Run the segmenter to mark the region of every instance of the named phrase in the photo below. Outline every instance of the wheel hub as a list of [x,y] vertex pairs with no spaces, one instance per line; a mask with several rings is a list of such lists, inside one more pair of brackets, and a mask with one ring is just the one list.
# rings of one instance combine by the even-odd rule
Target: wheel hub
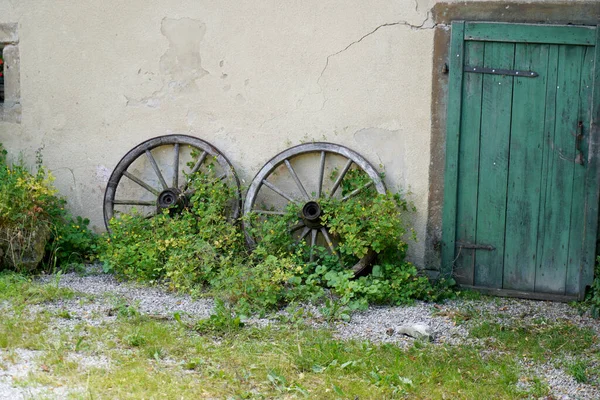
[[322,210],[317,202],[313,201],[308,201],[303,207],[301,212],[301,216],[306,226],[310,228],[318,228],[322,227],[321,220]]
[[157,203],[159,211],[166,209],[174,209],[181,210],[188,205],[188,201],[186,197],[179,189],[175,188],[170,188],[163,191],[159,194]]

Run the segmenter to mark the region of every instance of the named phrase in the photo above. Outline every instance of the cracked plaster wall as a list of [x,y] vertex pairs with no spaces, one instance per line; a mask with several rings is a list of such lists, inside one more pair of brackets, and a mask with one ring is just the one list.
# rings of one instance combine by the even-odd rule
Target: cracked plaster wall
[[22,120],[20,124],[0,122],[0,140],[14,153],[21,151],[31,161],[37,148],[43,147],[44,160],[56,177],[56,185],[68,199],[75,213],[89,216],[95,226],[102,230],[102,198],[106,180],[121,157],[137,143],[155,136],[174,133],[192,134],[213,143],[230,159],[246,185],[266,160],[293,144],[310,140],[325,140],[350,146],[374,164],[386,166],[388,188],[412,191],[410,197],[418,210],[412,219],[419,241],[411,246],[411,258],[421,266],[423,259],[427,216],[431,125],[431,79],[434,24],[430,14],[435,0],[297,1],[264,0],[259,2],[178,0],[83,1],[49,0],[6,0],[0,2],[0,22],[18,22],[20,40]]

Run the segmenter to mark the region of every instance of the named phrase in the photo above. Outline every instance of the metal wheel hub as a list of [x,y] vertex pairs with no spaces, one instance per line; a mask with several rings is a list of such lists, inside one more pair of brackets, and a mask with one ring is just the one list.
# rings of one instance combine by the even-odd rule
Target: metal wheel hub
[[170,188],[161,192],[158,197],[157,204],[159,210],[167,209],[176,208],[180,210],[186,207],[189,203],[187,197],[177,188]]
[[316,201],[308,201],[303,207],[301,213],[301,217],[303,220],[305,225],[310,228],[319,228],[323,227],[321,220],[322,210],[319,205]]

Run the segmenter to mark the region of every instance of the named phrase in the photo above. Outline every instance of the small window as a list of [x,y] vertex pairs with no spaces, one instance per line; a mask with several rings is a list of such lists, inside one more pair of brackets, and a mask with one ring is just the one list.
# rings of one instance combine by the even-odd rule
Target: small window
[[18,24],[14,23],[0,23],[0,121],[14,123],[20,123],[21,119],[20,78],[20,60],[19,51]]
[[4,103],[4,62],[2,56],[2,51],[3,47],[0,47],[0,103]]

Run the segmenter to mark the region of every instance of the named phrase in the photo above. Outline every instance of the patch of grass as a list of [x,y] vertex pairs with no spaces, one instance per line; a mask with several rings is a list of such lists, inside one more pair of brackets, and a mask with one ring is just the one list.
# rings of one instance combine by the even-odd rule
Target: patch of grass
[[2,272],[0,275],[0,300],[8,301],[17,306],[21,306],[56,301],[62,299],[71,299],[75,297],[77,293],[70,289],[59,286],[60,278],[60,274],[57,274],[53,282],[43,284],[33,281],[32,279],[20,274],[9,272]]
[[64,309],[60,310],[55,314],[60,318],[66,319],[68,320],[72,319],[72,315],[71,314],[68,310]]
[[[244,326],[231,307],[219,302],[213,316],[196,324],[185,323],[176,315],[173,322],[142,315],[136,305],[119,296],[112,297],[116,320],[95,327],[82,323],[64,332],[49,331],[50,318],[66,318],[66,314],[32,313],[25,305],[40,299],[59,299],[62,295],[53,289],[58,284],[39,285],[15,274],[0,276],[3,299],[22,307],[3,306],[6,315],[0,321],[0,348],[10,351],[19,348],[41,350],[37,368],[22,384],[38,383],[50,387],[84,388],[86,398],[304,398],[337,399],[341,398],[486,399],[540,398],[549,395],[549,390],[542,377],[528,376],[517,360],[524,358],[546,362],[550,359],[577,360],[563,366],[578,381],[597,385],[598,373],[596,363],[598,353],[590,352],[597,338],[592,331],[563,322],[557,323],[539,319],[513,326],[505,326],[491,322],[483,314],[468,304],[447,315],[458,323],[482,321],[472,328],[471,335],[483,339],[483,345],[448,346],[417,342],[408,351],[391,344],[377,345],[364,341],[342,341],[335,339],[330,331],[308,327],[302,323],[304,314],[294,309],[287,324],[277,324],[263,328]],[[109,361],[98,365],[81,365],[75,360],[100,358]],[[4,356],[2,362],[9,365],[10,359]]]
[[133,347],[138,347],[144,345],[147,341],[145,337],[139,330],[136,330],[130,334],[125,336],[124,339],[125,343]]
[[[241,321],[241,317],[235,314],[232,308],[228,306],[221,300],[217,300],[215,306],[215,312],[209,318],[200,320],[195,324],[194,329],[200,333],[219,333],[217,334],[230,333],[236,331],[244,327],[244,323]],[[176,320],[180,322],[180,317],[176,314]]]
[[110,311],[109,310],[109,315],[115,315],[119,318],[133,318],[140,317],[140,314],[138,304],[129,302],[129,300],[122,296],[114,295],[110,295],[110,302],[112,303],[112,307]]
[[588,377],[587,370],[588,366],[587,362],[582,360],[578,360],[568,365],[567,370],[570,375],[579,383],[585,383],[588,381]]
[[541,360],[562,353],[577,355],[587,351],[598,338],[590,328],[581,328],[567,322],[548,324],[524,324],[508,326],[485,321],[472,328],[470,333],[473,337],[484,339],[489,348],[513,352],[520,357],[526,357]]
[[546,398],[550,393],[550,389],[548,385],[537,376],[522,376],[519,380],[519,386],[524,389],[522,390],[528,393],[529,398],[535,398],[537,399],[542,398]]
[[13,313],[4,315],[0,322],[0,348],[5,349],[23,348],[37,350],[42,350],[46,344],[48,339],[47,334],[49,316],[40,314],[36,315],[32,315],[26,312],[17,310]]
[[30,283],[29,279],[23,275],[11,272],[0,272],[0,300],[9,300],[14,298],[20,296],[21,292],[21,288]]
[[460,289],[462,290],[457,290],[456,295],[458,298],[466,300],[480,300],[485,297],[481,292],[475,290],[465,289]]
[[520,368],[510,355],[482,356],[477,349],[466,346],[449,347],[420,344],[406,351],[392,345],[377,345],[360,341],[341,341],[334,339],[329,331],[278,325],[261,329],[250,327],[241,330],[213,332],[200,334],[176,322],[134,318],[117,320],[114,324],[96,327],[86,327],[88,345],[79,349],[82,354],[104,355],[111,360],[109,368],[76,369],[61,353],[62,349],[73,348],[73,338],[63,338],[67,344],[49,349],[50,356],[43,359],[48,371],[43,372],[44,383],[51,386],[86,387],[90,396],[96,398],[312,398],[326,399],[347,398],[403,398],[426,399],[449,398],[457,399],[484,398],[508,399],[538,395],[544,391],[532,385],[528,390],[518,389]]
[[462,324],[472,319],[475,315],[474,311],[469,307],[462,309],[451,309],[445,310],[441,308],[434,307],[433,310],[432,315],[439,316],[444,316],[452,320],[456,326],[457,325]]

